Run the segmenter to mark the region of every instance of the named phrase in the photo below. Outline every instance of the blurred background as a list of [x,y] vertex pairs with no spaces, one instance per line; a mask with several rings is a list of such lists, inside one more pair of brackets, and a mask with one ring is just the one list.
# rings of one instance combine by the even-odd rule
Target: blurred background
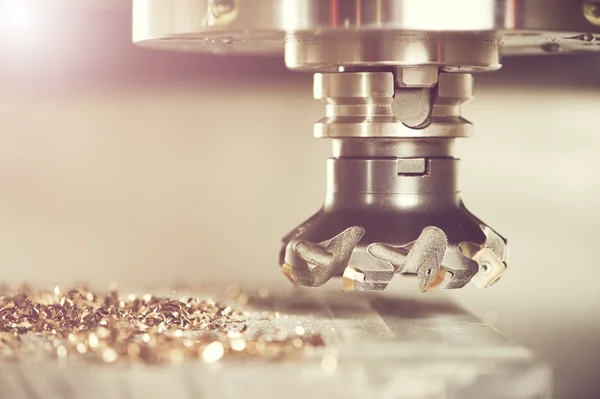
[[[0,0],[0,277],[7,282],[67,283],[77,281],[143,286],[188,281],[283,281],[277,262],[280,238],[319,208],[325,195],[325,160],[330,154],[330,142],[312,139],[312,123],[324,115],[324,107],[312,98],[312,75],[285,71],[282,58],[228,58],[143,50],[131,44],[129,3],[125,0],[51,0],[30,8],[20,1]],[[464,107],[464,115],[476,125],[476,137],[459,142],[462,195],[469,209],[508,238],[511,245],[511,266],[501,283],[483,292],[471,287],[447,293],[511,338],[529,347],[554,366],[557,398],[597,397],[600,393],[600,304],[598,242],[600,179],[600,131],[600,55],[559,56],[505,59],[503,71],[476,76],[476,99]]]

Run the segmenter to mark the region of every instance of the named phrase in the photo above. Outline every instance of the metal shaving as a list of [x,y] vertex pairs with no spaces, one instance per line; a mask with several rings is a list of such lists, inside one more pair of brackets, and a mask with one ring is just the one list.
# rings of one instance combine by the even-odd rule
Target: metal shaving
[[[0,286],[0,360],[19,360],[36,356],[87,360],[109,363],[117,362],[170,363],[197,359],[210,364],[225,358],[279,360],[294,358],[313,348],[324,346],[321,335],[307,334],[300,328],[290,334],[249,334],[248,325],[257,319],[266,320],[277,318],[277,314],[262,314],[245,310],[249,295],[236,286],[227,287],[227,301],[217,301],[192,296],[180,298],[158,297],[150,294],[122,296],[115,288],[101,293],[82,287],[67,289],[39,290],[24,286],[15,289]],[[259,292],[261,299],[269,294],[266,289]]]

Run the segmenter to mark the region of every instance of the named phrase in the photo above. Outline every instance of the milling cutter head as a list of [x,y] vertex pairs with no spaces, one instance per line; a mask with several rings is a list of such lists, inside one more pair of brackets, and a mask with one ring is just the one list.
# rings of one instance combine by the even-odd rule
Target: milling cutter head
[[391,72],[348,72],[332,74],[317,74],[315,80],[315,96],[327,103],[327,116],[315,124],[315,136],[333,138],[335,156],[327,161],[327,186],[325,203],[322,209],[284,238],[280,261],[284,273],[296,286],[319,287],[334,277],[342,277],[342,289],[363,291],[384,290],[395,274],[416,274],[421,292],[440,288],[461,288],[470,281],[483,288],[493,284],[506,269],[506,240],[470,213],[462,204],[456,182],[459,160],[452,156],[453,139],[470,135],[471,124],[460,116],[460,105],[471,98],[472,77],[465,74],[438,74],[435,68],[405,68]]

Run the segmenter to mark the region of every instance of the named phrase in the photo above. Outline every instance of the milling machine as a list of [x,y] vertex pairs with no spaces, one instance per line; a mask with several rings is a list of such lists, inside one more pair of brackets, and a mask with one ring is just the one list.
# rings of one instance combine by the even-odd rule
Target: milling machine
[[472,98],[473,73],[499,70],[502,55],[551,54],[600,50],[600,1],[582,0],[133,0],[133,41],[139,45],[159,49],[209,52],[218,54],[241,53],[261,54],[283,52],[288,69],[314,73],[314,96],[325,104],[325,117],[314,125],[315,137],[332,139],[333,157],[327,160],[327,189],[323,208],[284,237],[279,261],[283,271],[296,286],[319,287],[333,277],[342,276],[343,290],[383,290],[397,273],[417,275],[422,292],[438,288],[459,288],[471,282],[484,289],[498,280],[507,266],[507,240],[464,208],[457,185],[458,161],[453,152],[454,139],[471,136],[472,126],[461,114],[461,105]]

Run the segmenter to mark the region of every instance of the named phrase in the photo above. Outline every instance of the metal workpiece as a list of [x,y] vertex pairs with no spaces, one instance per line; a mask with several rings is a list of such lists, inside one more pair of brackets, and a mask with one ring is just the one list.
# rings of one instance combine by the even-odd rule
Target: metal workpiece
[[499,69],[501,55],[526,54],[551,54],[565,52],[600,51],[600,4],[594,0],[390,0],[367,1],[347,0],[189,0],[133,0],[133,41],[139,45],[162,49],[219,53],[285,53],[286,64],[291,70],[334,71],[341,67],[412,66],[435,66],[445,71],[474,71]]
[[[107,303],[102,306],[104,296],[94,289],[94,302],[88,302],[85,295],[46,306],[31,305],[31,290],[14,296],[17,306],[2,296],[4,318],[20,310],[31,319],[32,309],[46,309],[45,337],[27,332],[31,322],[19,322],[18,335],[3,331],[3,360],[0,364],[0,383],[3,398],[20,399],[45,398],[127,399],[170,398],[192,399],[205,398],[366,399],[462,398],[495,399],[501,398],[548,399],[552,384],[550,370],[527,349],[516,345],[491,326],[471,314],[441,292],[422,295],[409,289],[411,281],[394,281],[395,293],[357,293],[341,292],[332,286],[316,290],[295,290],[278,285],[223,286],[204,279],[201,284],[156,293],[136,292],[131,300],[124,292],[113,305],[115,292],[106,293]],[[51,334],[53,320],[66,317],[75,319],[74,326],[94,324],[101,327],[68,334]],[[81,307],[100,306],[96,311],[106,311],[102,318],[81,317],[72,304],[73,299],[82,303]],[[43,304],[53,299],[53,294],[36,295]],[[118,306],[119,298],[127,305],[124,310]],[[71,328],[71,323],[60,323],[61,328]],[[143,328],[145,334],[129,332]],[[75,350],[75,342],[86,351]],[[60,356],[67,347],[68,356]],[[131,320],[143,312],[138,321]],[[2,326],[11,329],[7,321]]]

